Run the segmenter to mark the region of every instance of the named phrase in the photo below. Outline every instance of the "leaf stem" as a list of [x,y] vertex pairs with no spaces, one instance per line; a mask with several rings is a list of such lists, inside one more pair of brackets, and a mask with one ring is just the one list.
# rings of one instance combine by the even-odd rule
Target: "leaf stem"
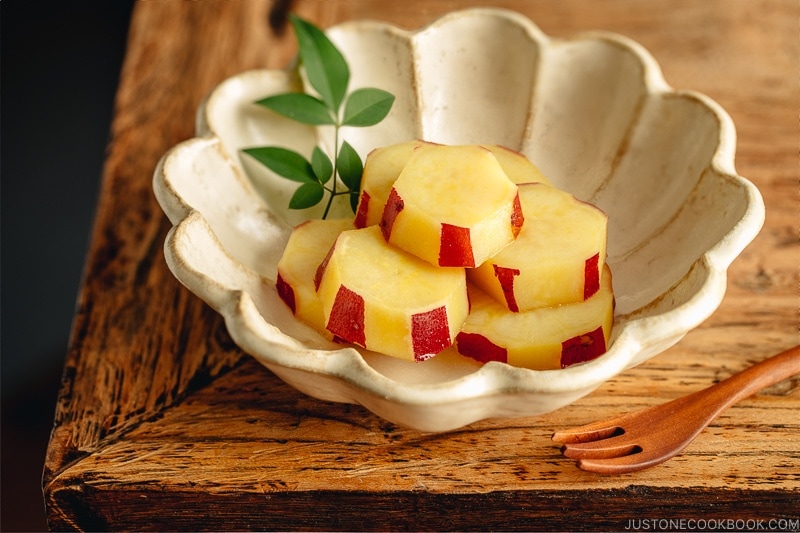
[[333,183],[329,198],[322,216],[322,219],[326,219],[334,199],[338,194],[336,188],[337,188],[338,168],[338,155],[339,133],[339,125],[338,120],[334,126],[334,142],[333,165],[333,178],[332,176]]

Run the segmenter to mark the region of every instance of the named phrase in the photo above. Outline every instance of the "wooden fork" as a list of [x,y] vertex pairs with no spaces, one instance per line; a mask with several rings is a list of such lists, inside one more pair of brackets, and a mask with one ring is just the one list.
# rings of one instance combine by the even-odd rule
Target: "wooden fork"
[[764,388],[800,373],[800,346],[796,346],[756,364],[712,386],[661,405],[569,430],[555,432],[552,437],[555,442],[562,443],[562,453],[567,457],[577,459],[579,469],[606,474],[616,474],[637,471],[662,463],[678,454],[714,419],[723,411],[735,403],[754,394]]

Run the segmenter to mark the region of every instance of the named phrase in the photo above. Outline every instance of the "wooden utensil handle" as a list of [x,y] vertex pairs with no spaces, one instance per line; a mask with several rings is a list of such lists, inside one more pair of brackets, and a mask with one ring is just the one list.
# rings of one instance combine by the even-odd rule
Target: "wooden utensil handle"
[[759,362],[739,372],[712,386],[691,395],[693,401],[700,401],[715,405],[712,417],[716,416],[719,412],[767,387],[800,373],[800,344]]

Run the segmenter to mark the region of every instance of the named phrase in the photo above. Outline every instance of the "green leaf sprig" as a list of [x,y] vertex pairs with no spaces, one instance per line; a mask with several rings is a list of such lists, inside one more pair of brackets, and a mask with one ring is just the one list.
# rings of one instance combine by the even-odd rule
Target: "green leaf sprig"
[[[309,83],[318,95],[299,92],[277,94],[258,100],[257,104],[301,123],[314,126],[325,125],[334,126],[334,147],[336,154],[333,160],[317,146],[313,149],[310,162],[305,156],[289,149],[275,146],[248,148],[242,150],[280,176],[300,184],[289,202],[289,209],[302,209],[314,206],[322,201],[327,190],[329,196],[322,218],[326,218],[336,196],[347,194],[354,213],[358,204],[363,164],[356,150],[346,141],[340,141],[340,128],[344,126],[366,127],[377,124],[389,114],[395,98],[392,94],[378,88],[361,88],[347,93],[350,71],[344,56],[319,28],[292,13],[289,17],[298,41],[300,63],[304,68]],[[340,180],[346,190],[337,187]]]

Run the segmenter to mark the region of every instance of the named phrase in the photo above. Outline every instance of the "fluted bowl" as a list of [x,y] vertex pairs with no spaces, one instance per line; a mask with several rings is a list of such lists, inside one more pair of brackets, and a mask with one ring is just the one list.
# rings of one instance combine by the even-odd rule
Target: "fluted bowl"
[[[374,148],[417,138],[445,144],[501,144],[525,153],[555,185],[603,209],[609,216],[608,256],[616,299],[615,323],[608,351],[596,360],[559,370],[534,371],[496,362],[483,365],[449,350],[423,363],[409,362],[331,342],[296,319],[275,292],[276,266],[294,224],[320,215],[320,207],[291,212],[286,207],[295,185],[240,155],[247,146],[280,145],[309,155],[315,145],[331,152],[331,131],[297,124],[252,103],[265,96],[301,89],[302,80],[295,71],[258,70],[245,72],[221,83],[203,103],[197,113],[197,136],[172,148],[161,160],[154,174],[154,191],[173,226],[165,242],[166,261],[177,279],[222,315],[234,342],[290,385],[320,400],[361,404],[386,420],[426,431],[448,431],[485,418],[529,416],[550,412],[587,394],[603,382],[669,348],[713,313],[724,297],[727,267],[760,230],[765,215],[759,191],[734,170],[735,130],[729,115],[703,94],[673,89],[665,82],[654,59],[637,44],[619,35],[595,32],[564,39],[550,38],[521,14],[497,9],[471,9],[450,14],[415,32],[372,21],[347,22],[326,31],[351,65],[351,87],[381,87],[397,96],[391,112],[383,122],[370,128],[345,128],[342,135],[364,157]],[[349,206],[337,205],[339,215],[348,215]]]

